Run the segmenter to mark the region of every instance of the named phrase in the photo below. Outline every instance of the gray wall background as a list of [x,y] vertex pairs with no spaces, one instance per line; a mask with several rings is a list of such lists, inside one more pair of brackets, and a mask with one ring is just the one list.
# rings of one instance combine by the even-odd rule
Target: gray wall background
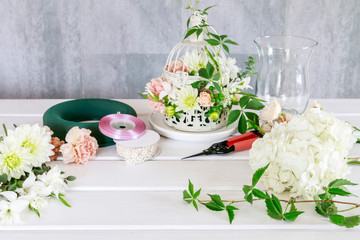
[[[138,98],[137,93],[143,92],[144,84],[152,78],[161,75],[167,55],[173,46],[180,41],[186,28],[185,23],[190,13],[179,0],[14,0],[0,0],[0,98],[74,98],[93,97],[116,98]],[[248,55],[257,55],[253,40],[256,36],[267,35],[294,35],[312,38],[319,42],[310,62],[311,96],[317,98],[359,98],[360,81],[360,0],[235,0],[209,1],[201,0],[200,7],[217,4],[217,7],[209,11],[208,22],[214,25],[219,33],[225,33],[241,44],[232,48],[232,53],[237,59],[240,67]]]

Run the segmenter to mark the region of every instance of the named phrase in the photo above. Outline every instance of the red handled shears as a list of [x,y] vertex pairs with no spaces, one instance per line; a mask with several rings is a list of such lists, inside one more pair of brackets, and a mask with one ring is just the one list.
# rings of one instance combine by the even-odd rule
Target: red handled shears
[[182,160],[190,158],[197,156],[203,155],[218,154],[222,154],[231,152],[236,151],[241,151],[250,149],[252,145],[255,140],[262,137],[263,135],[258,131],[253,131],[237,136],[233,137],[224,141],[212,144],[210,147],[206,149],[199,153],[189,156],[182,158]]

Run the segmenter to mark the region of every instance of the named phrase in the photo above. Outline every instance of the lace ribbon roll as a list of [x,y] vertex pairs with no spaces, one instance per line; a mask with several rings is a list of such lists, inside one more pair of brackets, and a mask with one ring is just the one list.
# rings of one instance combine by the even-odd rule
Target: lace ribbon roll
[[126,165],[131,166],[145,161],[154,157],[158,152],[158,143],[160,139],[160,135],[154,131],[148,129],[145,134],[141,137],[135,140],[122,141],[120,140],[114,140],[116,144],[116,149],[118,154],[125,159]]

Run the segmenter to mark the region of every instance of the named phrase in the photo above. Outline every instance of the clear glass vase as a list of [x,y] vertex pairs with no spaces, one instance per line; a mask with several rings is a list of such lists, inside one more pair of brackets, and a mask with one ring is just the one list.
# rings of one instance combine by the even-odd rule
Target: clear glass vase
[[282,104],[284,113],[299,114],[303,113],[307,106],[310,94],[310,84],[308,74],[308,67],[310,58],[314,48],[318,44],[316,41],[306,38],[290,36],[266,36],[262,37],[259,37],[254,40],[258,51],[261,64],[261,68],[256,86],[256,92],[257,96],[269,102],[275,100],[275,99]]

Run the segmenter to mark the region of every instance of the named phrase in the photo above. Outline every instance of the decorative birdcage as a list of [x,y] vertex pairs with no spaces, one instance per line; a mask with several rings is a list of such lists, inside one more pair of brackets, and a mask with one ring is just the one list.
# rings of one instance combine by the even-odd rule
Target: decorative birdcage
[[[212,61],[209,55],[214,56],[218,55],[225,58],[225,55],[221,48],[217,46],[212,46],[204,40],[203,32],[199,35],[195,34],[191,35],[188,40],[184,40],[173,47],[168,56],[163,73],[163,78],[171,82],[175,87],[180,88],[194,83],[203,79],[199,75],[199,69],[206,67],[208,61]],[[176,116],[171,116],[165,115],[164,121],[168,125],[178,130],[195,132],[215,130],[225,126],[227,121],[228,112],[224,110],[216,121],[214,121],[205,114],[209,112],[210,107],[200,107],[200,109],[183,113],[183,114]],[[190,27],[198,26],[203,23],[204,16],[195,13],[190,19]],[[216,31],[209,26],[215,33]]]

